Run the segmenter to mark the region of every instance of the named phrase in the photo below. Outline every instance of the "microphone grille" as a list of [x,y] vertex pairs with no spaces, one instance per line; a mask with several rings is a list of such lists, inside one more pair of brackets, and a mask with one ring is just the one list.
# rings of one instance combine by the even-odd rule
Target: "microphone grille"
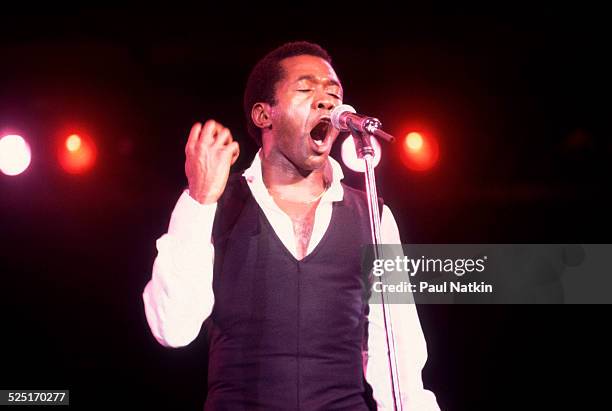
[[346,129],[340,123],[340,117],[344,112],[356,113],[356,110],[351,106],[347,104],[343,104],[335,107],[332,111],[330,116],[332,124],[337,129],[341,130]]

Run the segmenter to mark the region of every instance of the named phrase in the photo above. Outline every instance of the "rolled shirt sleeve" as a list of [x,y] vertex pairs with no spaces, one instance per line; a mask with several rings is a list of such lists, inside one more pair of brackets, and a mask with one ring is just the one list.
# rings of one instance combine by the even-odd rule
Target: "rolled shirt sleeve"
[[214,255],[214,248],[211,242],[212,230],[217,204],[203,205],[194,200],[185,189],[180,197],[172,213],[168,231],[157,240],[156,245],[158,253],[154,261],[151,279],[144,288],[143,297],[146,318],[153,335],[161,345],[169,347],[179,347],[186,346],[198,336],[203,322],[210,315],[214,302],[212,283]]

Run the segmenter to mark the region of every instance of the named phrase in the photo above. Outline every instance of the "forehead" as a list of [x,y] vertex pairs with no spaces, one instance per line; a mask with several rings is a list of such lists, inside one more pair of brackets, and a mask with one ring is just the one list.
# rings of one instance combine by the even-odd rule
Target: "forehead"
[[308,55],[302,55],[285,58],[281,61],[281,65],[283,68],[285,73],[284,80],[290,83],[306,76],[310,76],[321,82],[329,82],[330,80],[339,84],[340,82],[332,66],[325,60],[319,57]]

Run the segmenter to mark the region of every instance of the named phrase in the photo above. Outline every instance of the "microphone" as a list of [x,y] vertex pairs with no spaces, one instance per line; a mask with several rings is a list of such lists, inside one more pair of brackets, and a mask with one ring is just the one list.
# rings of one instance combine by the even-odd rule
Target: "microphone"
[[350,132],[355,130],[362,133],[366,133],[383,139],[389,142],[393,142],[395,138],[381,129],[382,123],[377,118],[365,116],[356,113],[356,110],[351,106],[347,104],[342,104],[334,108],[331,113],[331,124],[337,129],[344,132],[348,131]]

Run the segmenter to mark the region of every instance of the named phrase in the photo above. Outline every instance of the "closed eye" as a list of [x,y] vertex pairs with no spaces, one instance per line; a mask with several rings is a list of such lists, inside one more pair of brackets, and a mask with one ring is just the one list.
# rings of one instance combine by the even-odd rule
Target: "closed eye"
[[[326,93],[330,96],[338,100],[342,100],[340,96],[336,94],[332,93]],[[311,92],[314,90],[310,89],[299,89],[295,91],[302,92]]]

